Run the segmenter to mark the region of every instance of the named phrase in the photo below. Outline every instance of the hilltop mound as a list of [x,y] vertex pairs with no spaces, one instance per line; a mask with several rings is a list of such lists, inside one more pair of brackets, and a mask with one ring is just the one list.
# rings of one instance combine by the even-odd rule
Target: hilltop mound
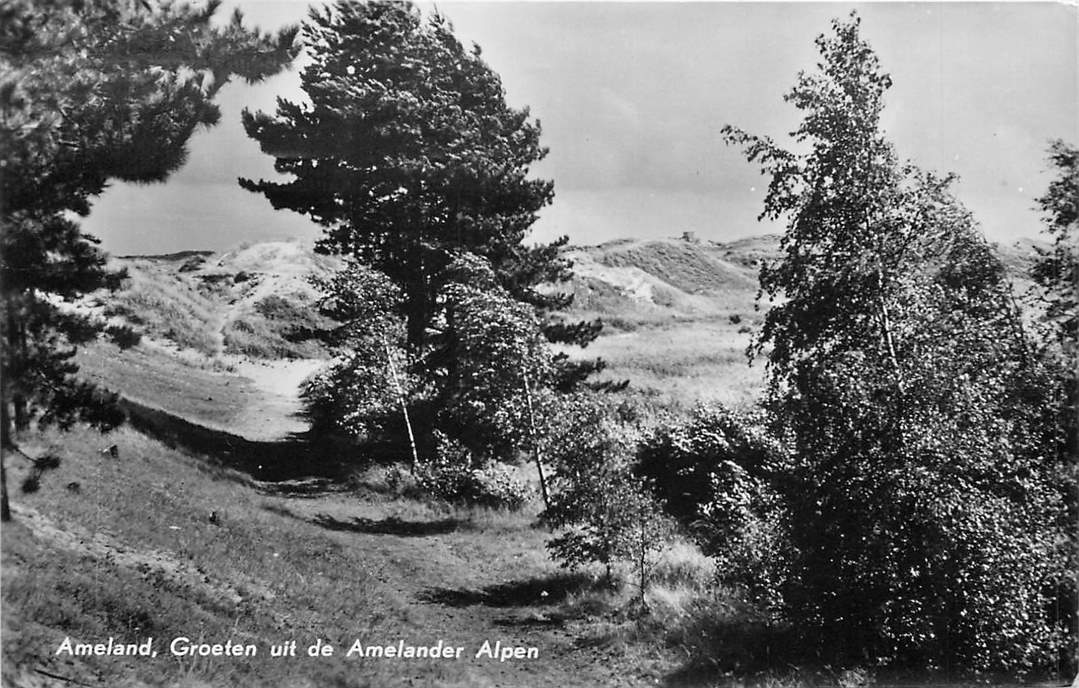
[[314,343],[292,341],[288,334],[298,327],[319,325],[320,321],[311,308],[318,295],[308,279],[328,275],[340,261],[317,254],[298,241],[258,243],[221,254],[199,251],[187,251],[161,256],[142,256],[113,259],[114,266],[126,269],[130,278],[123,289],[114,294],[99,293],[90,298],[110,316],[129,322],[150,339],[211,356],[233,355],[262,360],[320,358],[326,353]]
[[741,264],[727,260],[723,247],[711,244],[699,244],[683,240],[659,240],[597,247],[591,257],[599,263],[612,268],[636,268],[662,279],[671,286],[687,294],[712,294],[723,290],[752,288],[756,281],[754,275]]
[[721,320],[752,307],[752,300],[756,287],[756,274],[761,258],[774,254],[774,240],[764,239],[744,240],[750,243],[744,248],[731,244],[705,243],[682,239],[646,240],[621,240],[590,247],[574,247],[565,254],[573,261],[575,275],[569,284],[558,286],[574,295],[573,313],[580,316],[601,319],[612,328],[629,332],[643,326],[655,326],[674,320]]

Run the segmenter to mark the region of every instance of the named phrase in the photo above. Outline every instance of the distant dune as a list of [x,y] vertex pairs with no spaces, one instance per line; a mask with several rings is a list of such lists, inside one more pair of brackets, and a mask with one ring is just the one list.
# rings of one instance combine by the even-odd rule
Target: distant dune
[[[613,241],[595,246],[568,246],[566,254],[574,263],[574,276],[567,284],[549,285],[548,289],[573,293],[574,302],[565,319],[601,319],[605,326],[600,338],[586,349],[564,349],[572,357],[603,357],[609,365],[602,378],[631,381],[633,387],[685,405],[708,400],[734,404],[749,403],[760,394],[762,366],[749,367],[745,352],[762,317],[756,308],[757,276],[762,263],[779,257],[779,236],[765,235],[721,243],[682,238]],[[296,341],[292,335],[297,328],[324,324],[313,308],[318,295],[309,277],[329,275],[342,261],[315,253],[310,246],[294,240],[247,245],[222,253],[196,251],[118,258],[113,261],[127,269],[131,277],[125,288],[115,294],[97,293],[87,301],[101,312],[133,324],[156,349],[200,361],[197,366],[231,370],[284,399],[291,398],[300,380],[330,355],[316,343]],[[997,249],[1020,292],[1029,285],[1025,275],[1040,243],[1028,240]]]

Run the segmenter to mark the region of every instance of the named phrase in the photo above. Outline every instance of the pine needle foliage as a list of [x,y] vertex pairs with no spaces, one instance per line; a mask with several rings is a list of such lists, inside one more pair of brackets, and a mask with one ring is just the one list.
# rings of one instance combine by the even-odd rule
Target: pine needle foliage
[[[450,22],[440,13],[424,14],[407,2],[340,2],[312,11],[302,33],[311,61],[302,73],[302,87],[310,104],[279,100],[276,114],[244,112],[244,127],[266,153],[275,157],[277,171],[291,176],[287,181],[240,179],[242,187],[265,196],[273,205],[306,215],[325,229],[318,250],[345,255],[388,275],[402,292],[408,346],[417,357],[429,342],[433,326],[442,316],[442,292],[453,277],[448,267],[465,252],[488,262],[500,286],[516,300],[533,306],[544,318],[544,331],[550,340],[585,345],[598,335],[599,323],[562,323],[552,315],[570,304],[570,295],[538,289],[540,284],[566,281],[571,265],[560,253],[565,237],[549,245],[527,245],[525,239],[538,214],[553,198],[553,182],[530,177],[531,168],[548,154],[540,142],[541,127],[528,110],[509,107],[500,78],[484,61],[479,46],[465,47],[454,35]],[[563,363],[566,380],[578,381],[597,366]]]
[[[121,346],[132,346],[138,338],[130,329],[111,327],[63,304],[98,288],[116,289],[124,273],[108,269],[94,237],[81,232],[73,216],[88,214],[92,200],[112,181],[159,182],[185,163],[188,138],[200,127],[214,125],[221,115],[212,100],[233,75],[253,81],[277,72],[293,58],[296,28],[271,36],[244,28],[238,12],[224,28],[210,24],[220,2],[199,7],[184,3],[137,0],[13,0],[0,7],[0,179],[3,189],[0,212],[0,336],[3,342],[0,376],[3,381],[0,427],[4,454],[18,453],[14,435],[36,417],[40,423],[66,426],[82,420],[107,429],[122,420],[113,396],[76,378],[75,347],[104,333]],[[5,479],[2,518],[10,518]]]

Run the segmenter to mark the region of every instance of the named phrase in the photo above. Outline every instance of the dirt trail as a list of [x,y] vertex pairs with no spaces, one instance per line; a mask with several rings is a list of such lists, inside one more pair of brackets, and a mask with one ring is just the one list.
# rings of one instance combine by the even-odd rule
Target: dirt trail
[[291,434],[302,433],[308,429],[308,423],[303,417],[303,406],[299,395],[302,382],[326,364],[323,360],[310,359],[287,361],[253,361],[249,359],[230,358],[232,366],[240,377],[248,381],[259,394],[252,395],[232,423],[232,432],[250,440],[259,441],[271,441],[285,439]]
[[147,339],[136,348],[121,352],[102,344],[87,346],[80,350],[78,362],[81,374],[137,403],[164,411],[196,424],[240,436],[251,441],[277,441],[307,430],[308,425],[303,418],[299,390],[302,380],[325,364],[319,359],[258,362],[238,356],[225,356],[220,359],[194,358]]
[[[351,550],[365,552],[365,559],[391,597],[408,601],[410,618],[422,631],[405,641],[431,645],[439,641],[466,648],[467,686],[550,688],[659,685],[670,671],[669,660],[636,656],[629,660],[620,642],[605,640],[592,621],[567,616],[561,604],[576,588],[565,575],[546,560],[542,544],[544,535],[521,522],[493,532],[450,518],[397,516],[400,504],[335,500],[305,499],[285,502],[290,516],[323,526],[325,533]],[[485,641],[505,647],[537,648],[539,658],[502,661],[475,656]],[[433,685],[430,674],[417,671],[412,676],[404,665],[392,685]]]

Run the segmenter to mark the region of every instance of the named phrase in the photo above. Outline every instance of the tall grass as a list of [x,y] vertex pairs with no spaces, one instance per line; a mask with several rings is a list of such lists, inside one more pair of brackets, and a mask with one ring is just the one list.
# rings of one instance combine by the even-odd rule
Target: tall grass
[[216,332],[219,308],[210,290],[201,290],[194,282],[173,271],[172,266],[162,268],[155,261],[132,261],[129,279],[122,289],[112,294],[98,297],[104,302],[106,315],[122,317],[147,336],[170,341],[181,347],[192,349],[207,355],[216,354],[219,338]]
[[226,323],[223,333],[226,352],[261,359],[300,358],[319,358],[328,356],[326,349],[314,340],[297,339],[296,333],[325,327],[329,324],[327,319],[318,315],[308,298],[301,295],[292,295],[288,298],[277,295],[270,295],[233,313]]

